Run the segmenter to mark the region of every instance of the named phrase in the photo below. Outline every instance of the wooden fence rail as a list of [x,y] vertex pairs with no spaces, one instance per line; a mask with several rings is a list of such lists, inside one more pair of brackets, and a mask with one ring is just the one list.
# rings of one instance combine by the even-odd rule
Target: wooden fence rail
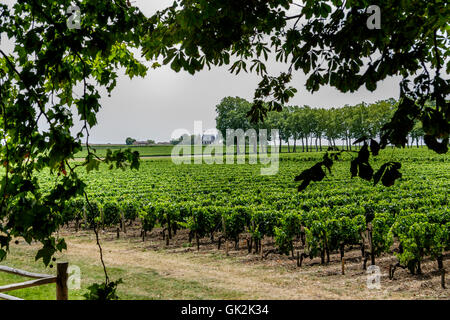
[[0,299],[9,300],[22,300],[22,299],[2,293],[20,289],[38,286],[54,283],[56,284],[56,300],[68,300],[68,289],[67,285],[68,273],[67,275],[68,263],[66,262],[62,262],[57,264],[57,275],[53,276],[44,274],[32,273],[22,270],[12,268],[4,266],[0,266],[0,272],[4,272],[21,276],[36,279],[18,283],[5,285],[0,287]]

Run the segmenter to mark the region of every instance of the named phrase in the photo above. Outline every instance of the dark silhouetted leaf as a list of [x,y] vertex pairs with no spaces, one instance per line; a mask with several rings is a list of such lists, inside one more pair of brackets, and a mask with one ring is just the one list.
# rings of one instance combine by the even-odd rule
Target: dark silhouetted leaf
[[357,176],[358,174],[358,161],[357,159],[353,159],[355,160],[351,161],[351,169],[350,167],[351,176],[352,178]]
[[397,110],[394,114],[390,122],[383,126],[381,130],[381,135],[380,146],[383,150],[389,142],[390,143],[398,147],[404,147],[407,142],[407,137],[409,133],[413,128],[416,120],[420,114],[420,107],[416,105],[414,101],[407,97],[402,97],[399,105]]
[[374,175],[374,185],[377,185],[384,173],[388,165],[388,163],[384,164],[380,167],[380,168]]
[[331,169],[333,165],[333,161],[329,156],[327,152],[324,156],[323,163],[323,164],[328,170],[331,175]]
[[368,162],[370,155],[368,148],[368,147],[367,143],[364,143],[363,147],[361,149],[358,154],[358,158],[360,163],[368,163]]
[[449,138],[444,139],[440,142],[438,142],[436,138],[430,135],[425,135],[424,137],[424,141],[427,146],[434,151],[439,154],[444,154],[448,152],[448,150]]
[[369,164],[365,163],[360,163],[359,166],[359,177],[365,180],[370,181],[372,178],[373,174],[373,170]]
[[380,146],[378,142],[372,139],[370,141],[370,148],[373,156],[377,156],[378,155],[380,150]]
[[304,180],[301,185],[298,186],[298,191],[300,192],[307,188],[310,183],[310,180]]
[[402,177],[402,175],[395,166],[390,166],[385,172],[381,180],[384,186],[389,187],[393,185],[394,185],[395,181],[396,180]]

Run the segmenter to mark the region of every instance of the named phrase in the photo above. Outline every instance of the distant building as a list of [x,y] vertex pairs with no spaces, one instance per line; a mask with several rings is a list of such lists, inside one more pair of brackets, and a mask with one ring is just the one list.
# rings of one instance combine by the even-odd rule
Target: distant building
[[132,144],[135,146],[146,146],[151,145],[146,141],[136,141]]
[[211,135],[206,134],[202,136],[202,144],[204,145],[208,145],[214,143],[216,140],[216,136],[212,135]]

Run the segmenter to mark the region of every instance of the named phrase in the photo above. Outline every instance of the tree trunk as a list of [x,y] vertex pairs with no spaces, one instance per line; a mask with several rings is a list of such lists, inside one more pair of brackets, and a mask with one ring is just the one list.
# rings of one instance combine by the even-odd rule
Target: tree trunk
[[443,269],[443,257],[442,255],[437,258],[438,265],[438,269],[441,270]]
[[282,140],[280,136],[279,141],[279,153],[283,152],[282,151]]
[[344,245],[341,244],[340,247],[340,255],[341,261],[343,260],[345,252],[344,249]]
[[168,214],[167,218],[168,222],[167,222],[168,238],[171,239],[172,239],[171,225],[170,222],[170,217]]
[[369,241],[370,249],[371,265],[375,265],[375,254],[373,244],[372,223],[369,223],[368,229],[368,237]]

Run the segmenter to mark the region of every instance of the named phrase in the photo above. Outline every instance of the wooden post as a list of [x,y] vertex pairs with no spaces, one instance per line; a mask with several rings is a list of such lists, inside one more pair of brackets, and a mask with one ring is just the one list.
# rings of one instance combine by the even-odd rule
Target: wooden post
[[442,269],[441,272],[441,285],[442,289],[446,289],[445,282],[445,269]]
[[100,207],[100,211],[101,225],[101,229],[104,230],[105,228],[104,214],[103,207]]
[[260,247],[261,260],[262,259],[264,258],[263,251],[264,237],[262,237]]
[[197,251],[201,250],[200,249],[200,243],[198,233],[195,234],[196,237]]
[[87,228],[87,217],[86,208],[87,207],[83,206],[83,213],[84,227],[85,231]]
[[345,258],[342,258],[342,275],[345,275]]
[[122,228],[122,232],[126,233],[125,218],[123,210],[122,209],[121,214]]
[[68,275],[67,271],[68,267],[68,262],[59,262],[61,263],[57,263],[57,271],[56,292],[56,299],[59,300],[68,300],[68,287],[67,285]]
[[372,228],[372,222],[368,223],[368,236],[370,248],[371,264],[371,265],[375,265],[375,255],[373,245]]
[[227,256],[229,255],[229,250],[227,238],[226,231],[226,226],[224,217],[222,215],[222,226],[224,238],[225,244],[226,257]]

